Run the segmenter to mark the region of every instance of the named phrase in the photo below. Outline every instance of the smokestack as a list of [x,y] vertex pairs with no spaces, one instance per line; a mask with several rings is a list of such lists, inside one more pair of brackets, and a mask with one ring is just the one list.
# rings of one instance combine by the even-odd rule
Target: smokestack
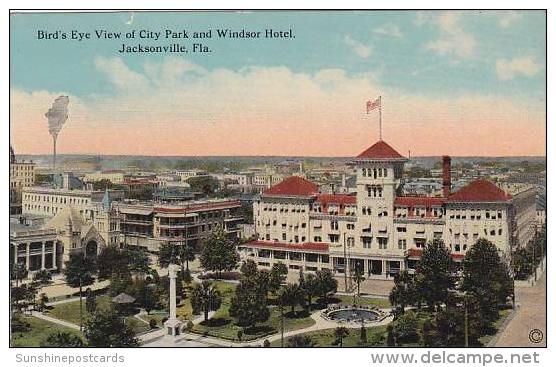
[[450,194],[451,190],[451,157],[446,155],[442,157],[443,163],[442,187],[443,193],[443,197],[447,198]]

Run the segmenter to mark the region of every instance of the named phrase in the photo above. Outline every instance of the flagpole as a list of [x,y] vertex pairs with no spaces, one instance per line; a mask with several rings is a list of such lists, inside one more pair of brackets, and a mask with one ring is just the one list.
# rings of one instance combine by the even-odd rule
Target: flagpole
[[381,96],[379,96],[379,140],[382,140],[382,123],[381,119],[382,113],[382,109]]

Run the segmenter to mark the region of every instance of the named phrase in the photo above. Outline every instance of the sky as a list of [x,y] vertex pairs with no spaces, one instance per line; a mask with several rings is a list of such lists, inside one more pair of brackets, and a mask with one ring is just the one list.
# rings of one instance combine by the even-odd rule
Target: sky
[[[57,153],[144,155],[218,155],[355,156],[379,139],[378,111],[366,114],[365,101],[382,96],[382,138],[404,155],[421,156],[507,156],[546,155],[546,17],[544,11],[370,11],[312,12],[292,11],[288,12],[151,12],[12,14],[10,21],[10,141],[17,154],[46,154],[53,150],[45,114],[57,96],[69,95],[69,117],[58,137]],[[123,32],[163,32],[167,30],[190,32],[212,30],[212,39],[197,40],[212,51],[203,53],[119,53],[121,45],[170,45],[176,43],[191,48],[192,39],[96,39],[94,31]],[[216,29],[262,31],[260,39],[217,39]],[[91,40],[38,39],[39,31],[71,35],[71,31],[92,32]],[[295,38],[265,39],[264,32],[268,29],[292,31]]]

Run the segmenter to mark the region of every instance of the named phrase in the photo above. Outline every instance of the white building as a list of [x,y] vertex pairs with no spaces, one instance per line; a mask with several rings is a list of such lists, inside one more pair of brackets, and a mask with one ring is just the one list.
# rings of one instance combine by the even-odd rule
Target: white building
[[87,182],[95,182],[104,180],[108,180],[114,184],[119,184],[123,183],[126,176],[124,170],[106,170],[104,171],[100,171],[92,173],[86,173],[82,181]]
[[[92,204],[101,202],[104,196],[105,191],[95,190],[77,190],[42,187],[34,186],[36,187],[25,187],[22,191],[22,214],[28,214],[54,216],[67,206],[71,206],[80,212],[84,217],[87,216],[87,208]],[[110,195],[113,200],[123,199],[124,191],[114,190],[110,190]]]
[[516,246],[525,245],[533,236],[529,230],[534,224],[534,195],[532,196],[533,206],[529,205],[531,195],[523,195],[518,201],[491,182],[484,180],[475,181],[451,194],[451,161],[448,156],[443,159],[442,197],[399,196],[403,185],[403,167],[407,160],[384,141],[379,141],[357,156],[353,161],[357,171],[356,185],[357,189],[355,195],[321,194],[315,184],[299,177],[291,177],[264,191],[254,205],[254,219],[258,240],[240,246],[244,256],[250,256],[262,266],[269,266],[276,261],[286,262],[292,270],[302,268],[309,271],[324,268],[332,269],[336,274],[344,274],[346,262],[350,264],[348,270],[360,265],[368,277],[387,278],[406,268],[413,268],[418,260],[426,243],[435,239],[441,239],[451,251],[454,259],[460,261],[471,246],[481,237],[493,242],[501,252],[507,253]]

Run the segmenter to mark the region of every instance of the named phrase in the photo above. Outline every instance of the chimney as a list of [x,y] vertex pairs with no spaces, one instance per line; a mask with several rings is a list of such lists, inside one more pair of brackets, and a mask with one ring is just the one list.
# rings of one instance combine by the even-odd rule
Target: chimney
[[450,194],[451,188],[451,157],[449,156],[444,156],[442,157],[443,165],[442,164],[443,169],[442,182],[443,197],[447,198]]

